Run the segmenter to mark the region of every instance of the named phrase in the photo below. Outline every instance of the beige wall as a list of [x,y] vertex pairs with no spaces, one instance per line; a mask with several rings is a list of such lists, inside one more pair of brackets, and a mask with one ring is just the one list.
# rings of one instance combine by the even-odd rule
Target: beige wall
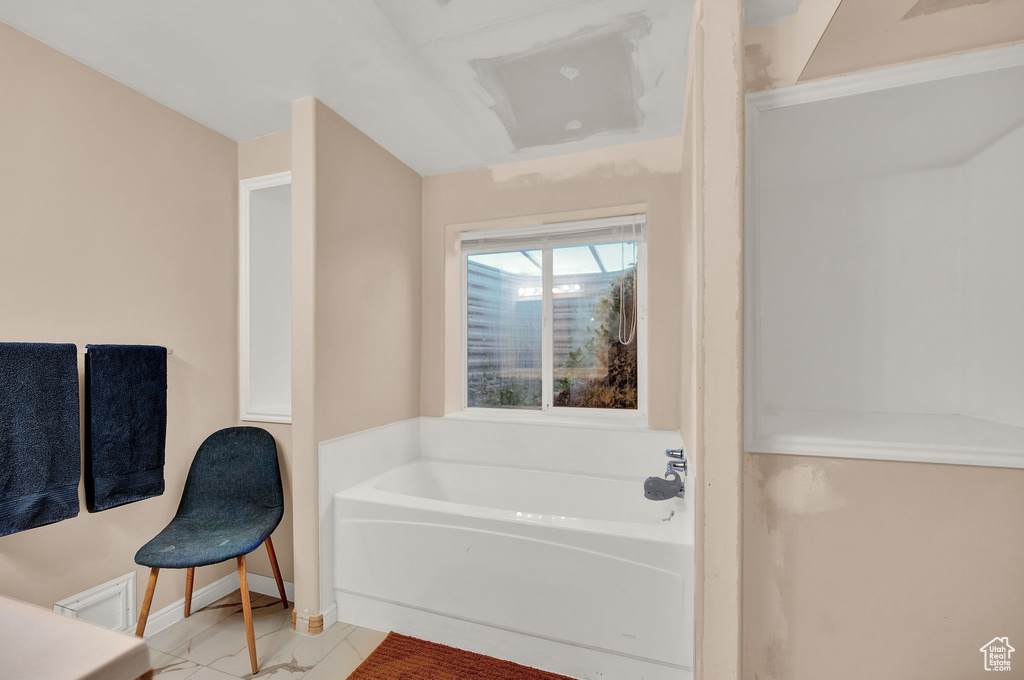
[[293,191],[293,476],[296,609],[300,615],[317,615],[326,604],[319,602],[317,442],[419,415],[420,373],[420,245],[421,177],[320,102],[309,97],[293,104],[292,149]]
[[291,169],[292,162],[291,155],[291,130],[286,130],[238,143],[238,157],[237,164],[239,180],[287,171]]
[[[168,363],[168,425],[164,495],[92,515],[83,508],[78,518],[0,538],[0,592],[44,606],[135,569],[133,554],[171,519],[178,503],[186,472],[199,444],[214,430],[237,423],[237,356],[236,143],[0,23],[0,327],[0,340],[90,343],[153,343],[174,349]],[[153,606],[158,609],[184,596],[184,571],[166,571],[160,579]],[[196,578],[199,588],[234,570],[232,564],[199,568]],[[144,588],[148,569],[138,568],[139,588]]]
[[308,627],[308,618],[320,612],[319,598],[318,525],[318,468],[315,397],[317,371],[316,366],[316,212],[317,181],[316,150],[316,115],[319,104],[313,97],[293,102],[291,140],[292,192],[292,496],[295,599],[294,612],[304,615],[302,623]]
[[683,224],[698,259],[692,306],[693,348],[686,351],[688,360],[693,403],[687,405],[682,424],[694,427],[689,442],[695,465],[696,553],[696,677],[705,680],[733,680],[740,672],[742,489],[743,177],[743,4],[741,0],[697,0],[693,34],[693,68],[688,126],[692,125],[692,144],[686,146],[693,204],[690,222]]
[[317,370],[316,407],[317,441],[322,441],[419,415],[420,371],[420,302],[421,270],[420,221],[422,177],[327,107],[318,104],[316,148],[317,172],[316,362]]
[[680,261],[680,196],[683,138],[677,137],[428,177],[423,180],[423,297],[422,414],[437,417],[462,408],[460,273],[454,237],[462,228],[483,228],[487,224],[524,224],[643,212],[648,213],[649,309],[649,423],[655,429],[678,429],[680,409],[679,375],[681,362],[682,267]]
[[774,26],[747,28],[744,34],[747,90],[756,91],[791,85],[801,81],[834,76],[1024,41],[1024,3],[1013,0],[804,0],[796,14]]
[[1024,513],[1024,470],[761,454],[746,455],[744,531],[744,678],[751,680],[802,680],[871,678],[970,678],[984,676],[979,648],[996,636],[1008,636],[1013,645],[1024,638],[1024,545],[1017,528]]
[[[239,421],[239,425],[263,427],[273,435],[278,446],[285,496],[285,514],[281,524],[272,536],[275,550],[283,578],[288,581],[294,581],[293,552],[293,532],[291,506],[292,490],[291,486],[292,450],[291,423],[273,423],[245,422]],[[291,131],[287,130],[239,143],[237,167],[239,180],[291,170]],[[259,549],[247,559],[247,567],[251,572],[267,576],[274,576],[265,550]]]
[[800,77],[804,80],[826,77],[1024,41],[1024,3],[1017,0],[843,0],[821,37]]
[[745,81],[747,90],[756,91],[790,85],[797,83],[842,0],[803,0],[797,12],[791,17],[773,26],[745,28],[744,33]]

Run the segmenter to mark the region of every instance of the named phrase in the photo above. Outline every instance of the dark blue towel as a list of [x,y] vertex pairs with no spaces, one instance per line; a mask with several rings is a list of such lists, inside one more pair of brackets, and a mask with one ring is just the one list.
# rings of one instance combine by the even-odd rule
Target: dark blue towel
[[80,479],[80,443],[77,350],[74,344],[0,343],[0,537],[77,516],[79,511],[78,486]]
[[165,455],[167,376],[167,349],[156,346],[122,345],[87,345],[86,372],[86,409],[85,484],[87,508],[92,513],[160,495],[164,492],[163,470]]

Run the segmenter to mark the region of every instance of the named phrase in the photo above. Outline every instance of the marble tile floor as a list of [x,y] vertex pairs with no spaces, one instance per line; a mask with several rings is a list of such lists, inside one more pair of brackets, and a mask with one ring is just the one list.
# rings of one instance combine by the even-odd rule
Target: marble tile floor
[[160,680],[211,680],[266,679],[345,680],[383,640],[387,634],[338,622],[316,638],[297,634],[290,629],[291,609],[284,609],[278,599],[265,595],[252,594],[252,603],[257,652],[260,672],[253,676],[250,668],[239,592],[235,591],[148,639],[155,676]]

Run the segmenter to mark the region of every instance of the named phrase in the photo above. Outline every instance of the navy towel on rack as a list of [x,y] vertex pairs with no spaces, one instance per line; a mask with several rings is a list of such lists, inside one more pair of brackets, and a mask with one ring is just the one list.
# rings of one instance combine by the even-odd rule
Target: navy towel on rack
[[87,508],[92,513],[160,495],[164,492],[163,466],[165,457],[167,374],[167,351],[164,347],[133,345],[87,345],[86,370],[86,409],[85,484]]
[[80,479],[80,445],[77,349],[74,344],[0,343],[0,537],[77,516],[79,511],[78,486]]

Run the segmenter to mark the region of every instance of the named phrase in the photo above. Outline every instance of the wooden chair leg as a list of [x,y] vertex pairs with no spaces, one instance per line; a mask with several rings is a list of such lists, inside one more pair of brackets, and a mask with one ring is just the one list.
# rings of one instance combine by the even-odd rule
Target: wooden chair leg
[[258,673],[258,668],[252,611],[247,582],[247,575],[245,563],[245,555],[237,557],[240,589],[249,655],[253,674]]
[[138,637],[143,637],[154,594],[158,576],[159,568],[152,568],[149,578],[146,591],[135,634]]
[[191,611],[191,604],[194,581],[194,567],[187,568],[184,613],[185,618],[189,618]]
[[283,580],[279,567],[272,541],[269,536],[265,542],[269,558],[277,585],[284,610],[287,609],[289,605],[287,598]]

